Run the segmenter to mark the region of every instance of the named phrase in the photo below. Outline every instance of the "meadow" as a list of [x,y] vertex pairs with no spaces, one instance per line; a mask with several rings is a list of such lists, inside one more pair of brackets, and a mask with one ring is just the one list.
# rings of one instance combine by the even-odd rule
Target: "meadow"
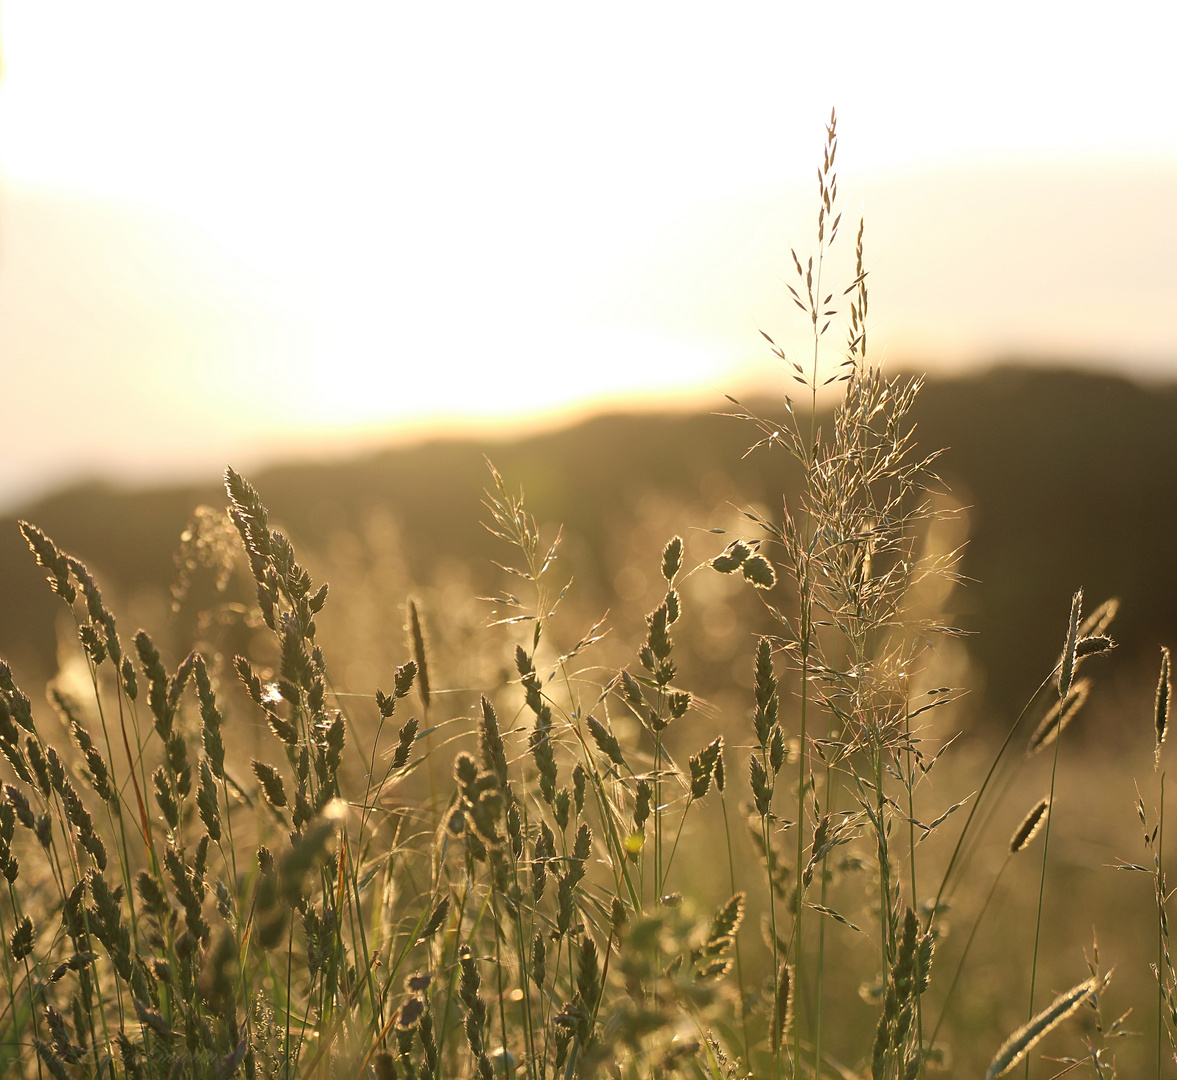
[[[750,453],[779,460],[784,497],[733,504],[718,490],[699,518],[657,500],[626,535],[618,586],[630,610],[593,611],[569,568],[593,560],[535,517],[535,499],[488,462],[483,506],[469,508],[495,542],[492,594],[479,594],[484,571],[453,562],[428,583],[414,583],[387,521],[304,560],[266,510],[266,492],[228,469],[226,509],[201,507],[181,538],[167,626],[129,631],[87,566],[31,521],[19,529],[63,615],[62,647],[43,702],[0,663],[0,864],[9,893],[1,906],[0,1074],[17,1077],[551,1077],[864,1078],[1168,1075],[1177,1031],[1177,979],[1169,952],[1164,873],[1164,738],[1168,727],[1169,653],[1103,725],[1116,731],[1094,754],[1069,751],[1115,649],[1117,601],[1073,587],[1068,606],[1032,616],[1052,626],[1047,655],[1003,729],[972,730],[967,643],[955,623],[965,516],[911,422],[922,381],[884,373],[871,359],[864,227],[839,218],[833,118],[821,162],[814,252],[792,255],[791,299],[811,333],[811,353],[776,351],[792,393],[772,410],[729,404]],[[987,646],[1019,672],[1044,642],[1023,640],[1030,614]]]

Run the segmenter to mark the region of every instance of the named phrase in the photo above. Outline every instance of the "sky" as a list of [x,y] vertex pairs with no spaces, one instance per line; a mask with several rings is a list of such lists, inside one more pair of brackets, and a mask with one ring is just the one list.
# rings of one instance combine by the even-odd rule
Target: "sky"
[[830,279],[850,280],[855,223],[865,215],[873,355],[891,365],[949,372],[1016,356],[1109,367],[1143,379],[1177,376],[1177,124],[1170,73],[1177,9],[1172,3],[1077,4],[789,3],[323,3],[0,0],[0,357],[8,438],[0,462],[0,508],[91,475],[136,482],[217,476],[226,461],[247,469],[278,458],[338,454],[439,430],[505,435],[600,408],[667,403],[720,407],[723,393],[786,386],[759,333],[768,332],[792,354],[805,350],[805,326],[786,301],[793,247],[804,258],[814,243],[816,172],[831,107],[837,107],[839,207],[847,216]]

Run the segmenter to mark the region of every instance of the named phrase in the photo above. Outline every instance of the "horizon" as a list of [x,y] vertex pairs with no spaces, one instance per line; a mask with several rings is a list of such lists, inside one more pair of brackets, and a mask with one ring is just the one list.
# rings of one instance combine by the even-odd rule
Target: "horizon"
[[[222,461],[192,460],[175,469],[142,472],[80,469],[26,493],[18,491],[9,496],[0,489],[0,516],[12,517],[71,494],[97,489],[126,494],[149,494],[221,485],[228,467],[248,477],[285,469],[361,466],[381,456],[436,445],[471,444],[488,451],[510,447],[535,439],[574,431],[597,420],[651,416],[724,416],[735,402],[748,408],[762,408],[766,401],[784,401],[784,396],[762,386],[748,386],[745,393],[692,395],[640,398],[631,396],[576,403],[563,409],[542,411],[531,416],[482,418],[464,426],[406,425],[393,431],[374,433],[366,440],[352,436],[350,441],[326,442],[312,449],[285,444],[273,452],[251,457],[247,454]],[[1111,380],[1150,394],[1177,392],[1177,374],[1155,378],[1093,365],[1053,362],[1046,358],[1012,357],[927,373],[914,366],[884,365],[887,374],[924,378],[926,385],[938,386],[990,380],[1006,374],[1033,377]],[[819,395],[818,410],[832,409],[838,397],[835,389]],[[806,402],[793,400],[795,410],[807,413]]]

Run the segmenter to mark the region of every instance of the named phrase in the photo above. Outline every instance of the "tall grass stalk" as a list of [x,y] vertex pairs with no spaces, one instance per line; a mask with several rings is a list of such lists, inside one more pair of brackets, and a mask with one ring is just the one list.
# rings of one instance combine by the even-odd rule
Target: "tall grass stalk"
[[[1060,702],[1065,700],[1070,690],[1074,673],[1082,610],[1083,593],[1081,588],[1075,594],[1072,600],[1070,618],[1059,671],[1058,689]],[[1034,1000],[1041,932],[1041,925],[1052,814],[1048,814],[1045,822],[1041,871],[1039,877],[1039,886],[1033,955],[1031,964],[1028,1023],[1034,1017]],[[1055,789],[1061,740],[1061,726],[1055,737],[1048,806],[1055,807]],[[1030,1062],[1027,1057],[1025,1075],[1029,1079]]]

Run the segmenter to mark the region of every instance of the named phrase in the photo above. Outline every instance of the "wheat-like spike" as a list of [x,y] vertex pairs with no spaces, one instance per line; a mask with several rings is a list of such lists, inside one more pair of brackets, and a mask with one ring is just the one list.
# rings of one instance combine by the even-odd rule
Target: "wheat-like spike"
[[419,601],[411,596],[407,602],[409,643],[414,655],[417,677],[417,686],[423,707],[427,709],[430,702],[431,691],[427,658],[428,648],[423,629]]
[[1171,697],[1170,672],[1170,655],[1168,647],[1162,647],[1162,661],[1156,695],[1155,710],[1155,721],[1156,741],[1155,756],[1156,768],[1159,769],[1161,748],[1167,734],[1169,701]]
[[1060,671],[1058,687],[1060,699],[1065,698],[1070,690],[1074,670],[1075,656],[1082,605],[1083,591],[1081,587],[1073,596],[1067,637],[1062,660],[1062,666]]
[[1057,997],[1049,1006],[1020,1028],[1002,1045],[986,1073],[985,1080],[992,1080],[1005,1074],[1021,1061],[1033,1046],[1051,1030],[1076,1011],[1085,1001],[1099,993],[1111,979],[1109,974],[1090,978]]
[[1045,822],[1050,806],[1050,797],[1044,797],[1036,804],[1023,820],[1011,837],[1009,849],[1011,854],[1019,852],[1029,845]]
[[793,1019],[794,988],[793,983],[793,968],[787,964],[782,964],[778,977],[778,983],[773,1030],[773,1043],[774,1049],[778,1048],[784,1043],[792,1025]]
[[1077,661],[1089,656],[1098,655],[1116,648],[1116,642],[1107,635],[1099,634],[1095,635],[1080,636],[1076,646],[1075,657]]

